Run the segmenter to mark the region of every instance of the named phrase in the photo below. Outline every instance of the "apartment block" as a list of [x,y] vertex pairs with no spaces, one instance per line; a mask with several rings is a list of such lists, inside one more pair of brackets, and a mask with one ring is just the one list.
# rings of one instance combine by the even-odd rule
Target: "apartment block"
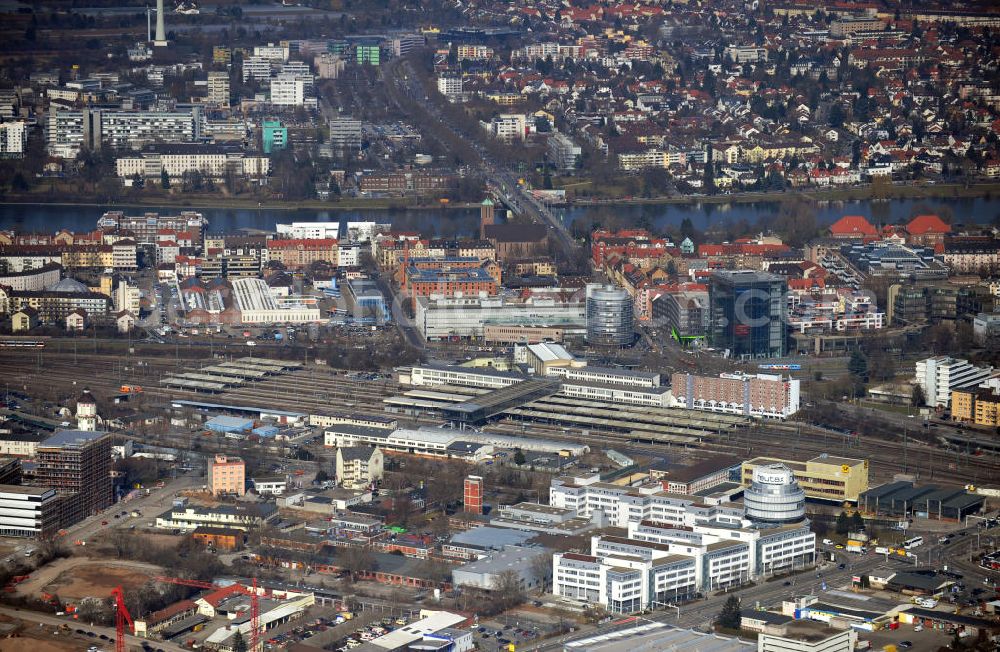
[[245,462],[241,458],[217,454],[208,464],[208,489],[214,496],[227,495],[241,496],[245,494],[246,488]]
[[988,379],[994,370],[990,367],[976,367],[966,360],[952,358],[948,356],[939,356],[917,361],[914,383],[922,388],[927,405],[937,407],[949,406],[951,399],[951,392],[956,389],[963,389],[976,386]]
[[194,106],[187,110],[169,111],[134,111],[95,109],[85,109],[78,111],[51,110],[48,117],[46,136],[48,150],[51,155],[61,157],[75,157],[81,147],[97,150],[106,145],[118,150],[139,148],[152,143],[193,143],[201,139],[202,107]]
[[786,418],[797,412],[800,406],[800,380],[769,374],[721,374],[717,377],[696,375],[677,371],[672,378],[672,391],[675,399],[686,408],[768,418]]
[[114,499],[111,472],[111,434],[101,431],[59,430],[38,445],[35,458],[36,464],[34,486],[51,488],[68,498],[61,520],[61,526],[73,524],[110,506]]
[[337,448],[336,463],[336,473],[337,481],[346,488],[365,488],[381,480],[383,476],[384,460],[382,451],[378,447],[358,446],[346,446]]
[[193,240],[200,246],[203,234],[209,223],[202,214],[192,211],[182,211],[177,215],[162,215],[152,212],[134,216],[127,216],[121,211],[108,211],[97,221],[97,227],[102,230],[110,232],[117,231],[130,231],[137,243],[147,245],[155,244],[158,240],[159,233],[164,230],[191,233]]
[[207,85],[208,89],[207,100],[210,103],[220,107],[229,107],[231,99],[230,94],[230,84],[229,73],[224,71],[210,71],[208,74]]
[[28,134],[26,122],[20,121],[11,121],[9,122],[0,122],[0,158],[16,159],[23,158],[27,148]]
[[331,146],[338,149],[359,149],[361,145],[362,129],[362,122],[350,117],[343,116],[329,120],[330,142]]
[[330,238],[318,239],[302,238],[294,239],[276,239],[267,241],[266,261],[279,261],[289,270],[300,270],[314,262],[326,262],[335,267],[338,265],[338,240]]
[[994,427],[1000,426],[1000,395],[994,387],[978,387],[966,389],[957,389],[952,391],[951,415],[953,420],[957,421],[970,422],[983,426]]

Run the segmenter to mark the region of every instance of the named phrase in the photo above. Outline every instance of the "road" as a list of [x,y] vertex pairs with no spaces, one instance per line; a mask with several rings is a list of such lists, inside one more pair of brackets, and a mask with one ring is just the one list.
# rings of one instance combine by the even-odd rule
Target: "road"
[[416,104],[440,125],[449,131],[458,140],[470,146],[474,150],[478,165],[481,175],[485,177],[488,189],[510,209],[548,227],[562,255],[568,258],[576,246],[567,228],[551,210],[533,196],[514,174],[498,165],[478,141],[483,135],[479,133],[470,134],[445,118],[440,109],[430,98],[435,91],[425,88],[420,78],[413,69],[410,61],[402,59],[395,65],[387,66],[383,72],[386,84],[394,87],[397,93],[403,95]]
[[[40,623],[55,629],[64,624],[71,627],[73,631],[80,629],[86,632],[92,632],[97,636],[89,638],[91,644],[113,648],[116,633],[114,628],[86,624],[63,617],[52,616],[35,612],[6,607],[0,607],[0,614],[32,623]],[[150,643],[154,650],[162,650],[166,652],[190,652],[181,646],[169,642],[155,641]],[[129,647],[139,648],[146,639],[126,634],[126,642]],[[102,635],[106,636],[106,640],[98,639]]]
[[[151,488],[149,496],[143,495],[128,501],[116,503],[102,513],[88,518],[66,529],[65,539],[70,542],[78,540],[86,541],[101,531],[114,527],[126,528],[135,525],[137,529],[145,522],[155,520],[156,516],[167,510],[178,492],[202,486],[205,480],[193,472],[166,483],[161,489]],[[129,512],[128,516],[116,519],[112,516],[123,511]],[[135,518],[130,515],[133,510],[137,510],[143,515]],[[107,526],[101,524],[105,521],[109,522]]]

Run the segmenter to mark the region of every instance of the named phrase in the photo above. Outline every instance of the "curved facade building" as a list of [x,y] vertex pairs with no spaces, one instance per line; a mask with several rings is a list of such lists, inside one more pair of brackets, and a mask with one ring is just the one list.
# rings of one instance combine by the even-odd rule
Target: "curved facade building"
[[751,485],[744,491],[744,502],[747,518],[757,523],[774,525],[801,522],[805,515],[805,493],[798,483],[793,473],[787,466],[780,464],[756,467],[753,472]]
[[612,286],[588,287],[586,303],[587,334],[586,338],[588,343],[593,345],[622,347],[631,345],[634,338],[633,307],[632,299],[628,293]]

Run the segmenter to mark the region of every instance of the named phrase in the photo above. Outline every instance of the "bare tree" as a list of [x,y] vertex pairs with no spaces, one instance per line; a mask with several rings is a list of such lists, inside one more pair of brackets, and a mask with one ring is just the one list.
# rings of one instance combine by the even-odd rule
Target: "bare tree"
[[505,570],[495,576],[492,587],[495,600],[494,601],[501,610],[505,611],[518,605],[524,602],[526,597],[521,577],[515,570]]
[[364,571],[373,571],[377,569],[377,564],[373,554],[368,547],[358,546],[351,546],[338,549],[338,566],[343,570],[348,572],[350,581],[355,581],[358,574]]
[[531,560],[530,569],[533,575],[538,581],[537,591],[538,595],[544,594],[547,590],[552,571],[552,557],[547,554],[539,554]]

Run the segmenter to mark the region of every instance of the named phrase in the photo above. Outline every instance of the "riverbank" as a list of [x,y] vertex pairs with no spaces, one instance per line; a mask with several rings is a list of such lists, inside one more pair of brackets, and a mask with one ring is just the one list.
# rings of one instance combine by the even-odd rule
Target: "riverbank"
[[[968,199],[1000,197],[1000,182],[984,182],[972,184],[902,183],[879,187],[876,191],[871,184],[857,186],[811,190],[799,189],[775,192],[722,193],[713,195],[681,195],[646,198],[636,197],[600,199],[573,198],[565,207],[596,207],[614,205],[675,205],[779,203],[798,201],[819,202]],[[458,202],[420,201],[414,198],[347,198],[334,202],[318,200],[287,201],[279,200],[260,202],[256,199],[207,196],[194,198],[174,195],[139,197],[109,203],[87,198],[77,201],[51,197],[49,193],[27,194],[4,197],[0,205],[90,206],[131,208],[172,207],[195,210],[201,208],[282,211],[308,210],[313,211],[431,211],[478,208],[478,202]]]
[[112,202],[103,202],[91,199],[85,199],[78,201],[61,198],[52,201],[48,197],[22,196],[6,197],[0,204],[10,206],[65,206],[133,208],[168,207],[193,210],[203,208],[249,210],[288,211],[302,210],[321,211],[353,211],[440,210],[478,208],[479,203],[455,202],[411,203],[404,198],[360,198],[343,200],[336,202],[317,200],[259,202],[251,199],[200,197],[195,199],[164,196],[134,199]]
[[800,189],[775,192],[757,192],[723,193],[712,195],[680,195],[667,197],[603,199],[589,199],[573,198],[571,206],[642,205],[734,204],[747,203],[778,203],[795,201],[820,202],[912,200],[991,198],[1000,195],[1000,182],[984,182],[973,184],[896,184],[879,188],[877,198],[871,184],[857,186],[806,191]]

